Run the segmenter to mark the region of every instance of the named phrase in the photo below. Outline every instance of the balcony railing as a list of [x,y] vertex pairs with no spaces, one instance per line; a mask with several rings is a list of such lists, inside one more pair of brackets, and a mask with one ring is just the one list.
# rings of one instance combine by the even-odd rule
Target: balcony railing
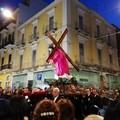
[[55,32],[58,28],[58,26],[57,22],[54,22],[51,26],[50,24],[45,26],[44,25],[42,32],[43,30],[43,34],[45,34],[46,30],[47,31]]
[[6,41],[5,46],[6,49],[8,46],[11,48],[15,47],[14,46],[14,40],[10,40],[12,41]]
[[104,34],[95,32],[95,37],[97,40],[97,41],[101,42],[105,42],[106,40],[106,36]]
[[22,41],[24,40],[20,40],[18,41],[17,42],[17,46],[22,47],[24,47],[25,43],[24,41],[26,40]]
[[29,43],[31,43],[38,40],[39,38],[39,32],[36,33],[29,36]]
[[5,45],[3,43],[1,46],[0,44],[0,49],[4,49]]
[[10,69],[12,69],[12,64],[8,64],[1,66],[1,70]]
[[11,41],[6,41],[5,43],[5,47],[6,46],[10,44],[14,45],[14,40],[9,40]]
[[86,26],[88,25],[83,25],[80,27],[78,23],[76,23],[75,28],[78,32],[83,32],[87,34],[90,34],[90,27]]
[[45,66],[49,64],[47,62],[46,64],[46,59],[47,59],[45,56],[44,58],[40,58],[33,63],[34,62],[25,62],[21,65],[19,64],[15,64],[17,65],[13,66],[13,71],[18,71],[25,70],[29,70],[33,69],[36,70],[36,68],[40,66],[41,67],[45,67]]

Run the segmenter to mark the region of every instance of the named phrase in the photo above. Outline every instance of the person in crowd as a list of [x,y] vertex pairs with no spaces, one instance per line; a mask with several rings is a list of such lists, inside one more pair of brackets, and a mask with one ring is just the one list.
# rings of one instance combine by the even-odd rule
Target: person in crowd
[[102,116],[93,114],[92,115],[88,115],[88,116],[83,119],[85,120],[104,120],[104,118]]
[[93,94],[91,93],[91,89],[90,88],[86,88],[85,91],[85,97],[83,98],[84,104],[83,108],[83,112],[85,116],[91,114],[97,114],[99,109],[98,104],[96,101],[97,100],[99,102],[98,98]]
[[111,117],[115,120],[120,120],[120,102],[119,100],[115,107],[113,114],[113,117]]
[[108,106],[106,110],[106,112],[104,116],[104,120],[120,120],[120,102],[117,100],[109,100],[109,102]]
[[4,98],[6,99],[10,99],[12,97],[13,93],[13,91],[11,87],[9,86],[7,86],[4,90]]
[[4,88],[0,87],[0,98],[4,97],[3,96],[3,89]]
[[37,105],[34,111],[33,119],[36,120],[59,120],[59,111],[57,107],[55,102],[51,100],[45,99],[41,101],[37,104]]
[[31,92],[28,87],[27,87],[23,89],[23,94],[24,96],[28,96],[32,93]]
[[60,89],[58,87],[54,87],[52,91],[53,99],[54,102],[58,102],[59,99],[61,99],[60,93]]
[[7,111],[9,103],[9,101],[3,98],[1,98],[0,101],[0,120],[6,120],[8,116],[7,115]]
[[11,120],[25,120],[27,115],[28,107],[28,105],[24,97],[25,96],[14,95],[16,96],[12,96],[9,101],[8,111],[8,115],[10,119]]
[[109,101],[108,103],[109,99],[110,98],[104,97],[102,98],[101,99],[101,107],[98,112],[100,113],[98,114],[104,117],[105,114],[108,106]]
[[60,115],[60,120],[74,120],[75,119],[74,106],[70,100],[68,99],[62,98],[64,99],[60,99],[57,103],[58,109],[59,107]]

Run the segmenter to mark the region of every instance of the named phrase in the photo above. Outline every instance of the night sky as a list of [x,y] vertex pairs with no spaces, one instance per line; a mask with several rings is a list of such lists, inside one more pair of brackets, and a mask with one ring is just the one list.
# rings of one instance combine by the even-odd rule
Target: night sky
[[[120,0],[80,0],[81,2],[90,8],[97,12],[102,16],[109,22],[114,24],[120,28]],[[11,8],[13,10],[20,4],[18,3],[25,1],[23,0],[0,0],[0,6],[5,7]],[[49,3],[53,1],[54,0],[44,0]]]

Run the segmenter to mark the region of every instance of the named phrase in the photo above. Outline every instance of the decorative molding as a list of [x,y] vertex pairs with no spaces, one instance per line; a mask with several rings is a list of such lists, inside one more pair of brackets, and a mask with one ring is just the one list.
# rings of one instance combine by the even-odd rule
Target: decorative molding
[[12,54],[12,49],[10,48],[9,47],[8,52],[9,55]]
[[25,28],[23,28],[19,31],[22,33],[24,33],[25,32]]
[[23,55],[24,53],[24,49],[22,49],[18,51],[20,55]]
[[85,11],[78,7],[78,11],[79,15],[85,16],[84,15],[86,11]]
[[102,49],[104,45],[100,43],[97,42],[97,48]]
[[78,42],[84,44],[88,39],[79,35],[78,36]]
[[53,16],[55,11],[55,8],[51,9],[48,13],[47,11],[48,16]]
[[109,54],[111,54],[112,56],[113,52],[112,49],[108,49]]
[[36,43],[34,44],[33,44],[30,46],[32,50],[36,50],[37,48],[37,43]]
[[100,19],[96,18],[96,24],[100,25],[102,21]]
[[37,19],[33,21],[32,24],[33,26],[37,26],[38,22],[38,19]]

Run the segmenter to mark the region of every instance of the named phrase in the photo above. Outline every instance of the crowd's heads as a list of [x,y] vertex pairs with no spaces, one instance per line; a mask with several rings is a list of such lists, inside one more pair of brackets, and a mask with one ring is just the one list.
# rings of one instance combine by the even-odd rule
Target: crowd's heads
[[7,86],[4,90],[4,94],[11,95],[12,95],[12,91],[13,92],[11,87],[9,86]]
[[27,115],[28,105],[24,97],[23,96],[15,95],[16,96],[12,96],[9,101],[8,113],[11,119],[14,120],[19,120],[17,119],[22,120],[23,120],[24,116],[26,116]]
[[104,120],[104,118],[103,117],[99,115],[93,115],[95,114],[91,115],[88,115],[88,116],[83,119],[85,120]]
[[36,107],[34,111],[34,120],[59,120],[59,111],[55,103],[51,100],[43,100],[39,102]]
[[75,116],[74,115],[74,107],[72,103],[69,99],[63,99],[65,98],[61,99],[57,102],[58,109],[59,107],[60,115],[60,120],[73,120]]
[[0,100],[0,120],[2,120],[6,118],[7,118],[7,111],[9,103],[9,101],[3,98],[1,99]]
[[60,93],[60,89],[58,87],[54,87],[52,91],[53,98],[54,97],[55,97],[59,95]]

